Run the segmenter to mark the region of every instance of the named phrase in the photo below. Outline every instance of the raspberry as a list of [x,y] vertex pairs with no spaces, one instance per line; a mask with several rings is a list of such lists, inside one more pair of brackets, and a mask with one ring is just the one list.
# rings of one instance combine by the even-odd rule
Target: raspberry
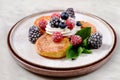
[[70,41],[73,46],[79,46],[82,42],[82,38],[80,36],[76,35],[72,35],[70,38],[71,40]]
[[53,41],[56,42],[60,42],[63,38],[63,36],[61,32],[53,32],[52,37]]
[[92,34],[88,40],[88,44],[91,48],[95,49],[99,49],[97,48],[101,47],[102,43],[102,35],[100,33],[96,32],[97,33]]
[[70,30],[74,28],[75,24],[75,21],[72,19],[68,19],[66,20],[66,24],[68,28],[69,30],[70,28]]
[[62,17],[60,15],[60,13],[53,13],[51,16],[51,18],[57,17],[58,18]]
[[47,23],[48,22],[44,19],[41,19],[39,22],[39,27],[44,30],[45,30]]
[[33,43],[34,44],[38,38],[42,35],[39,28],[35,26],[31,26],[33,27],[30,27],[29,31],[29,35],[28,38],[29,36],[29,41]]

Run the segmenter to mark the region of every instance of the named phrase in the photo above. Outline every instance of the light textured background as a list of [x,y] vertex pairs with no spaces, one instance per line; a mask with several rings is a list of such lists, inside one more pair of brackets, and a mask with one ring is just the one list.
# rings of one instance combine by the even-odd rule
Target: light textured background
[[[36,75],[27,71],[19,66],[11,56],[8,51],[7,45],[6,41],[8,32],[13,25],[19,20],[28,15],[34,13],[41,11],[56,9],[65,9],[69,7],[72,7],[77,10],[82,11],[88,12],[96,15],[104,19],[111,24],[116,31],[116,32],[119,38],[120,32],[120,0],[0,0],[0,52],[0,80],[59,80],[56,78],[49,78]],[[90,74],[83,76],[72,78],[67,79],[69,80],[120,80],[120,52],[119,54],[120,49],[119,45],[120,45],[118,40],[118,44],[115,53],[110,61],[98,70]]]

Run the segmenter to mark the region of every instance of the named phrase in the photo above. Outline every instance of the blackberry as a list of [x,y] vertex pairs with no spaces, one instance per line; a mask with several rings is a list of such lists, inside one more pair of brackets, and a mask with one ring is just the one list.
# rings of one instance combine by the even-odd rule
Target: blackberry
[[50,22],[50,26],[54,28],[58,28],[59,27],[60,19],[56,17],[52,17],[54,18],[51,18]]
[[71,18],[75,18],[75,13],[73,9],[74,8],[68,8],[66,11],[69,15]]
[[38,27],[34,26],[33,26],[29,28],[29,41],[33,43],[34,44],[38,38],[43,34],[40,33],[40,29]]
[[96,49],[100,48],[102,44],[102,35],[100,33],[96,32],[97,33],[92,34],[88,40],[88,44],[91,48]]
[[69,14],[66,12],[62,12],[61,15],[61,19],[66,20],[69,18]]

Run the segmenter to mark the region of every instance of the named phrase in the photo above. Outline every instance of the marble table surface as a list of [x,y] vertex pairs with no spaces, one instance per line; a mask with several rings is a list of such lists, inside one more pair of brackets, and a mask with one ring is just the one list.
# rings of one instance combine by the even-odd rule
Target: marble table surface
[[92,73],[82,76],[71,78],[67,78],[66,80],[120,80],[120,45],[119,41],[120,31],[120,4],[120,0],[50,0],[52,1],[48,0],[0,0],[0,52],[0,80],[65,80],[65,79],[54,78],[39,76],[32,73],[26,70],[19,66],[16,62],[11,56],[8,50],[7,43],[6,41],[8,32],[10,29],[16,22],[24,17],[33,13],[39,12],[47,10],[60,9],[65,9],[69,7],[72,7],[77,10],[91,13],[96,15],[104,19],[109,23],[112,25],[116,32],[118,37],[118,41],[116,49],[114,53],[115,53],[112,57],[110,61],[102,67],[96,71]]

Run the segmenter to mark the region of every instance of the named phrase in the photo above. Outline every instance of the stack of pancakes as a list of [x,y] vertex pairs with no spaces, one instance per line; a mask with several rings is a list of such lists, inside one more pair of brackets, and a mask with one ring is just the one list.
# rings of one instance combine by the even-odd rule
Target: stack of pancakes
[[[37,40],[35,44],[37,53],[38,53],[43,56],[45,57],[52,58],[62,58],[66,56],[66,51],[70,44],[69,38],[68,37],[64,37],[61,42],[57,43],[53,41],[51,35],[50,35],[46,33],[44,32],[46,31],[41,30],[43,33],[43,35]],[[80,21],[82,26],[81,27],[81,28],[90,27],[91,27],[91,32],[94,33],[96,32],[96,27],[90,23],[89,22],[81,21]],[[48,22],[50,20],[50,16],[45,16],[47,17],[43,16],[45,17],[39,18],[35,21],[34,25],[38,26],[38,24],[39,20],[45,18]]]

